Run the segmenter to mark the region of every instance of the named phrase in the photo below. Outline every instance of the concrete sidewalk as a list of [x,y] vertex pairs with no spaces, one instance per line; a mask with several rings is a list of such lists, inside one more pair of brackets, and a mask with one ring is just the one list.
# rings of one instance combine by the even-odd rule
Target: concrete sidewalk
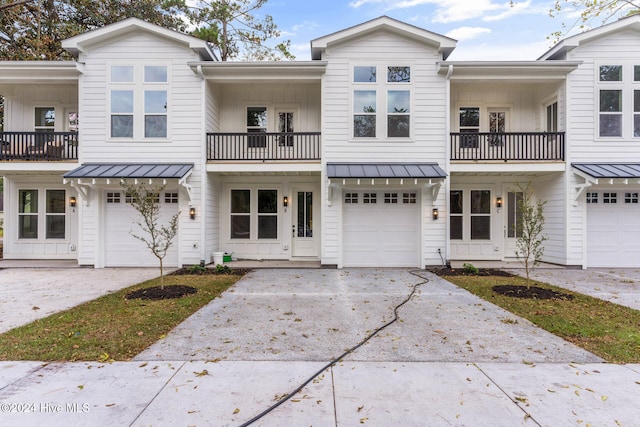
[[[406,298],[413,286],[420,282],[415,296],[399,310],[400,319],[342,361],[325,370],[300,393],[252,425],[259,426],[390,426],[487,426],[638,425],[637,397],[640,392],[640,365],[617,365],[598,363],[600,359],[480,299],[430,273],[418,272],[425,280],[401,269],[255,270],[131,362],[83,363],[0,362],[0,426],[21,426],[115,425],[120,426],[239,426],[261,413],[378,327],[392,319],[394,307]],[[49,270],[40,295],[33,289],[26,301],[43,306],[48,302],[61,308],[68,302],[55,296],[92,270],[61,270],[60,276]],[[123,274],[106,268],[83,286],[116,285]],[[10,318],[23,308],[17,304],[0,305],[0,319]],[[21,270],[21,283],[26,283],[43,272]],[[10,269],[0,272],[0,281],[9,276]]]
[[[640,365],[579,364],[457,363],[342,362],[326,371],[294,397],[251,425],[260,426],[460,426],[632,426],[638,423],[637,397],[640,391]],[[177,362],[145,363],[75,363],[42,365],[34,362],[0,362],[0,425],[8,427],[85,425],[90,426],[239,426],[271,406],[325,365],[319,362]]]

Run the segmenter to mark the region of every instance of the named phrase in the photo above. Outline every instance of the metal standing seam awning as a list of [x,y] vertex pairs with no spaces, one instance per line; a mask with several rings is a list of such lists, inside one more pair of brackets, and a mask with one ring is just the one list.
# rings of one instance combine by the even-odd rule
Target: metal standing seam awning
[[90,188],[98,184],[110,184],[115,181],[132,180],[136,183],[143,180],[152,183],[156,180],[160,180],[165,185],[169,179],[176,179],[180,185],[186,189],[189,198],[191,202],[191,185],[186,182],[192,172],[194,163],[86,163],[75,169],[63,174],[63,182],[77,189],[87,203]]
[[573,200],[574,206],[583,192],[590,186],[605,183],[610,185],[617,184],[621,185],[640,184],[640,163],[572,163],[571,165],[574,169],[574,173],[578,176],[584,179],[584,183],[577,185]]
[[327,177],[329,180],[328,203],[331,204],[332,194],[332,188],[337,185],[345,185],[349,182],[358,185],[364,184],[364,183],[373,185],[377,182],[383,183],[388,185],[390,180],[394,180],[401,185],[405,185],[405,181],[416,184],[424,182],[426,186],[431,188],[432,192],[432,200],[435,201],[447,175],[443,169],[436,163],[327,163]]

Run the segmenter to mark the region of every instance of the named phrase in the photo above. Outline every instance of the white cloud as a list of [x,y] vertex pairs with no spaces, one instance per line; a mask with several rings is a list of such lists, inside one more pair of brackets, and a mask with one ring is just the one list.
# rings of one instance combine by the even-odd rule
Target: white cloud
[[455,39],[459,41],[464,40],[468,40],[473,39],[483,34],[490,34],[492,29],[480,27],[461,27],[446,33],[446,36]]

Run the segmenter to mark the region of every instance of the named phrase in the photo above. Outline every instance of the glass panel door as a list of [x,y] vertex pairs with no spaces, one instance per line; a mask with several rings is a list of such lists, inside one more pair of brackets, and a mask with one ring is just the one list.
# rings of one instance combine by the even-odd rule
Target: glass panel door
[[295,196],[293,218],[292,256],[299,257],[314,257],[318,256],[317,240],[314,231],[314,192],[305,189],[301,189],[293,192]]

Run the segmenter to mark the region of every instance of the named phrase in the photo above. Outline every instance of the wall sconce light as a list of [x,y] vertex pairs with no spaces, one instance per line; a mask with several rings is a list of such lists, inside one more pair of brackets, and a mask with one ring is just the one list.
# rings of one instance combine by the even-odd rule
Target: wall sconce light
[[76,197],[72,196],[69,199],[69,203],[70,207],[75,208],[77,202]]
[[190,219],[194,220],[196,216],[196,211],[195,207],[191,207],[189,210],[189,213]]
[[286,208],[288,205],[288,197],[286,196],[284,196],[283,201],[283,206]]
[[497,197],[496,201],[496,205],[498,212],[499,212],[503,205],[503,201],[502,197]]
[[439,212],[438,208],[433,208],[432,212],[432,216],[433,220],[438,220],[439,214]]

